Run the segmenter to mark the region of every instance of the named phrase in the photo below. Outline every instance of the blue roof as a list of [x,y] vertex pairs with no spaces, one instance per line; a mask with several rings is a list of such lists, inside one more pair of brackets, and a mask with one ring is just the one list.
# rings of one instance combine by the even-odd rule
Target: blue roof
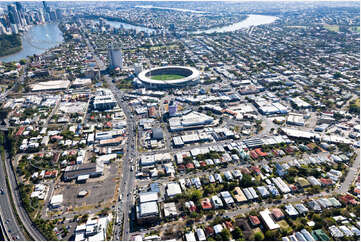
[[160,186],[159,183],[151,183],[150,186],[151,191],[154,192],[158,192],[159,194],[160,190]]

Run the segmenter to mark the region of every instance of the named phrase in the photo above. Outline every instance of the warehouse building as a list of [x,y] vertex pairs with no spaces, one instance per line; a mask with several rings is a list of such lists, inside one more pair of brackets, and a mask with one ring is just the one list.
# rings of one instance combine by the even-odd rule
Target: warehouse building
[[88,163],[86,164],[82,164],[71,166],[67,166],[63,175],[63,180],[66,181],[73,181],[71,180],[76,179],[80,176],[89,175],[89,177],[95,177],[102,176],[103,174],[103,167],[99,165],[96,163]]

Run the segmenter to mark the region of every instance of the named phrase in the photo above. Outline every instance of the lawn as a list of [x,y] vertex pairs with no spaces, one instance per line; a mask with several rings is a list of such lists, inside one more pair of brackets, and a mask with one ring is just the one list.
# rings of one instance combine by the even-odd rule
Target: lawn
[[159,80],[163,81],[172,80],[181,79],[185,77],[185,76],[173,74],[161,74],[163,75],[158,75],[150,76],[151,79],[155,80]]
[[282,220],[277,223],[280,225],[281,229],[283,229],[287,231],[287,233],[292,233],[293,230],[292,229],[285,220]]
[[331,31],[338,32],[339,32],[339,26],[337,25],[329,25],[325,24],[324,27],[329,30]]

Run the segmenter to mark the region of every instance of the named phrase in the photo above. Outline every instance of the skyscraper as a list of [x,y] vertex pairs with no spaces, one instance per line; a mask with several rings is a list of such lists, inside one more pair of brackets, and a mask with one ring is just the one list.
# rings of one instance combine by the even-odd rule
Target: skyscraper
[[47,11],[48,13],[50,9],[45,1],[42,1],[45,14]]
[[43,23],[45,22],[45,18],[44,13],[42,9],[39,9],[38,12],[38,17],[37,21],[41,21],[39,22]]
[[56,22],[57,20],[56,11],[52,9],[49,11],[50,19],[51,21]]
[[18,12],[18,14],[23,16],[24,14],[24,9],[21,3],[19,2],[15,2],[16,8]]
[[176,102],[173,100],[171,100],[168,106],[168,110],[169,114],[170,117],[174,117],[176,115],[178,106]]
[[8,13],[9,19],[11,24],[20,24],[19,16],[15,5],[14,4],[10,4],[9,6],[8,4]]
[[116,47],[110,46],[108,50],[109,58],[110,62],[110,66],[113,68],[115,68],[119,67],[121,70],[122,66],[122,56],[121,49],[118,47]]
[[19,18],[20,24],[24,26],[25,24],[26,26],[25,15],[24,9],[21,3],[19,2],[15,2],[15,4],[17,12]]
[[63,17],[63,10],[59,9],[56,9],[56,15],[58,20],[61,20]]

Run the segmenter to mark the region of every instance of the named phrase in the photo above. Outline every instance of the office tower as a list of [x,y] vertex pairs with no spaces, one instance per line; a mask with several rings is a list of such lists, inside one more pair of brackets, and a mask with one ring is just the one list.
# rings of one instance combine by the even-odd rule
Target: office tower
[[23,7],[21,3],[19,2],[15,2],[16,9],[18,14],[19,20],[21,25],[25,26],[26,24],[25,16],[25,12]]
[[121,49],[118,47],[116,47],[110,46],[108,50],[109,58],[110,62],[110,66],[113,68],[118,68],[116,67],[122,68],[122,56]]
[[172,117],[174,117],[176,115],[178,107],[177,103],[173,100],[171,100],[168,107],[169,116]]
[[134,66],[134,71],[137,76],[140,72],[144,71],[143,70],[143,67],[141,63],[136,63]]
[[8,4],[8,13],[9,19],[11,24],[20,24],[19,16],[15,5],[14,4],[10,4],[9,6]]
[[50,20],[50,16],[49,12],[45,12],[44,10],[44,16],[45,22],[49,22]]
[[2,23],[0,21],[0,34],[5,34],[6,32],[6,30]]
[[56,22],[57,20],[56,11],[52,9],[49,11],[50,19],[51,21]]
[[31,15],[29,16],[30,15],[25,15],[25,21],[26,25],[27,25],[31,24],[32,20],[31,19]]
[[16,24],[10,24],[11,30],[13,35],[14,34],[18,34],[18,29]]
[[37,20],[43,23],[45,22],[45,19],[44,12],[40,9],[38,12],[39,19]]
[[45,13],[50,11],[50,9],[45,1],[42,2],[43,4],[44,11]]
[[61,20],[63,17],[63,10],[59,9],[56,9],[56,15],[58,20]]

